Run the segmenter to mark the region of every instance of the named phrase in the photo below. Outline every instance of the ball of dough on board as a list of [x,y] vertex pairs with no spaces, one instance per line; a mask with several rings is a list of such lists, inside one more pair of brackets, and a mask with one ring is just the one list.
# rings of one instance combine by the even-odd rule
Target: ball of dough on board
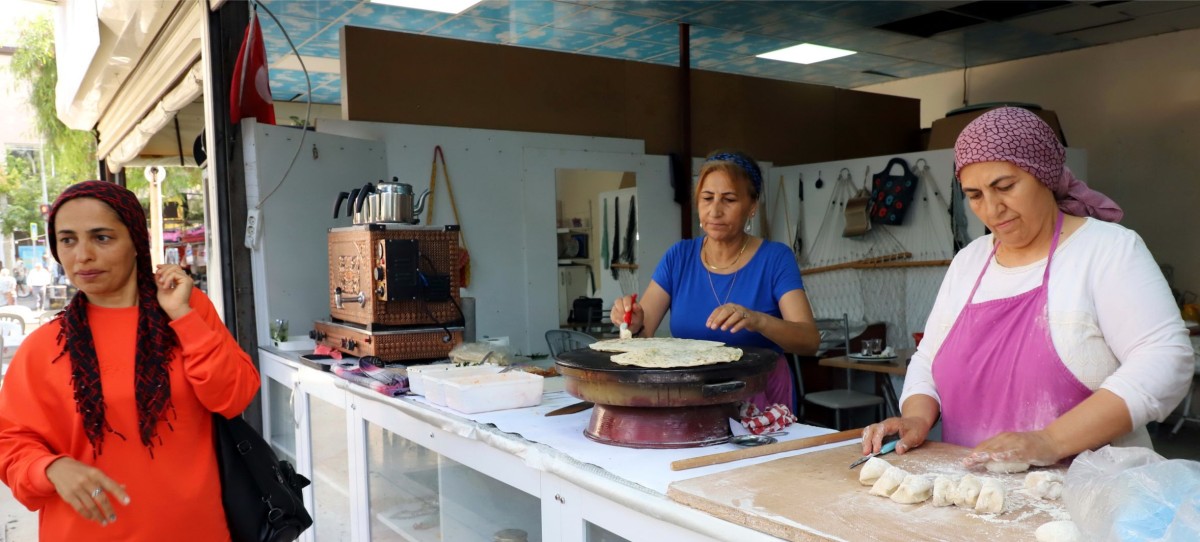
[[938,475],[934,481],[933,485],[932,504],[938,507],[943,507],[953,505],[958,484],[958,480],[948,476],[942,475]]
[[1028,471],[1030,465],[1029,463],[1017,462],[1003,462],[993,461],[986,464],[986,468],[989,472],[998,473],[1016,473]]
[[953,502],[956,506],[968,508],[974,508],[981,489],[981,483],[980,479],[967,473],[959,482],[954,495]]
[[921,475],[908,474],[898,488],[892,493],[890,497],[892,501],[902,504],[918,504],[930,499],[933,488],[933,483],[929,477]]
[[1047,500],[1056,500],[1061,496],[1064,478],[1061,474],[1052,472],[1038,471],[1028,473],[1023,484],[1027,493],[1036,498]]
[[904,480],[908,473],[902,469],[892,466],[887,469],[874,484],[869,492],[870,494],[885,497],[889,497]]
[[1038,527],[1035,533],[1036,542],[1082,542],[1084,539],[1082,534],[1073,521],[1067,520],[1059,520],[1046,523]]
[[1005,502],[1005,490],[1001,482],[998,479],[988,478],[982,481],[982,484],[975,508],[976,513],[990,513],[994,514],[1003,511]]
[[861,484],[870,486],[874,484],[892,465],[885,460],[876,457],[872,457],[863,465],[859,474],[859,480]]

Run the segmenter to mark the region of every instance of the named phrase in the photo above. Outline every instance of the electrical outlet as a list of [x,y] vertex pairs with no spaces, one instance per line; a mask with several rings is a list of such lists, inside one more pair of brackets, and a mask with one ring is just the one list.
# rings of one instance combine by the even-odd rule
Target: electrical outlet
[[248,211],[246,222],[245,239],[244,245],[249,249],[253,249],[257,246],[258,235],[260,224],[260,215],[258,209],[251,208]]

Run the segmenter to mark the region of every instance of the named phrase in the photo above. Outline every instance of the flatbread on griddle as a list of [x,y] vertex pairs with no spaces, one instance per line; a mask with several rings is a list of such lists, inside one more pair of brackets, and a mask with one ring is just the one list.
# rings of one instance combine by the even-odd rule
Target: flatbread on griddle
[[702,349],[680,349],[642,348],[632,350],[612,356],[611,360],[615,363],[646,368],[674,368],[703,366],[736,361],[740,359],[743,353],[741,349],[723,346],[714,346]]
[[717,341],[699,340],[675,338],[633,338],[629,339],[614,339],[599,341],[588,345],[595,350],[609,352],[628,352],[636,350],[652,348],[662,350],[672,350],[693,351],[722,346],[725,344]]

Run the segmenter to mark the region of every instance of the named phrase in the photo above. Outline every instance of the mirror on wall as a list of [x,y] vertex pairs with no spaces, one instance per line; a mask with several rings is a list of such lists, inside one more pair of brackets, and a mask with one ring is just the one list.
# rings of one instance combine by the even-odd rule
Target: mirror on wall
[[[632,172],[571,169],[557,169],[556,174],[556,248],[558,271],[558,315],[561,326],[595,334],[604,331],[609,307],[623,293],[622,282],[636,286],[636,271],[616,272],[608,265],[620,257],[613,254],[614,247],[624,254],[627,250],[627,237],[631,235],[636,244],[636,208],[631,208],[630,203],[636,196],[636,175]],[[601,299],[599,303],[592,301],[586,314],[571,314],[579,297]],[[630,229],[631,211],[635,229]]]

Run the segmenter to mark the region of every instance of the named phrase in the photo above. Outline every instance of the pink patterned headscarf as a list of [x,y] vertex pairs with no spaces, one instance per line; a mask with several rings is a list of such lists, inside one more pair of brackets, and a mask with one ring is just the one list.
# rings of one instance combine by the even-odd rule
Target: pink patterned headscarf
[[1124,214],[1119,205],[1103,194],[1091,189],[1082,181],[1074,177],[1065,163],[1065,150],[1053,129],[1030,110],[1014,107],[1003,107],[989,111],[972,121],[960,134],[955,145],[955,172],[956,178],[964,166],[979,162],[1009,162],[1027,172],[1051,189],[1062,212],[1076,216],[1089,216],[1109,222],[1119,222]]

